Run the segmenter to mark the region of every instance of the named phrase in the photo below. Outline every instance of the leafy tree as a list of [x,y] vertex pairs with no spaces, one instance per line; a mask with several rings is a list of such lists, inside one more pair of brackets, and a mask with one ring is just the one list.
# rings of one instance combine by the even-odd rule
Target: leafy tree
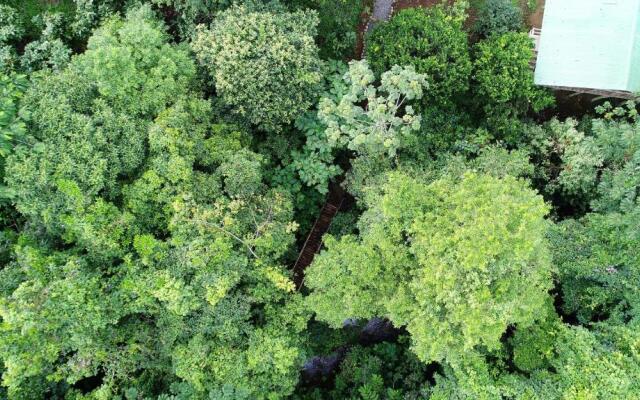
[[0,4],[0,72],[4,71],[7,72],[11,70],[16,62],[17,55],[12,44],[23,37],[25,31],[17,11],[8,5]]
[[573,190],[583,193],[584,209],[592,211],[577,220],[567,220],[555,226],[553,238],[555,258],[559,268],[562,285],[564,313],[573,314],[584,324],[603,319],[628,320],[638,316],[639,296],[635,282],[639,279],[640,261],[634,249],[638,246],[638,216],[640,212],[640,201],[638,195],[640,180],[638,169],[640,134],[639,122],[629,122],[625,120],[593,119],[586,134],[577,130],[573,121],[569,120],[564,123],[552,122],[551,126],[565,127],[568,132],[582,140],[563,140],[568,149],[560,156],[558,185],[563,194]]
[[627,326],[600,324],[591,329],[563,324],[556,317],[522,330],[518,330],[510,341],[515,357],[511,368],[507,367],[505,358],[492,367],[485,363],[479,363],[465,375],[455,374],[450,370],[436,376],[436,385],[431,388],[430,399],[441,400],[455,398],[504,398],[541,400],[546,399],[587,399],[592,398],[637,399],[637,378],[640,371],[638,367],[637,327],[633,323]]
[[[343,77],[347,86],[347,92],[335,102],[328,98],[320,100],[318,118],[327,126],[325,134],[331,146],[342,146],[362,154],[384,154],[393,157],[402,145],[402,137],[419,128],[420,118],[414,114],[413,109],[408,103],[421,98],[428,85],[424,75],[416,73],[412,67],[395,67],[381,75],[379,88],[374,87],[375,78],[366,61],[350,62],[348,73]],[[366,107],[358,106],[364,102]]]
[[73,20],[69,27],[73,35],[76,39],[80,39],[84,41],[91,34],[94,29],[107,19],[112,16],[118,11],[122,11],[124,4],[131,3],[135,4],[135,1],[121,0],[72,0],[75,7],[73,15]]
[[26,76],[22,75],[0,75],[0,156],[3,160],[11,151],[15,140],[21,138],[26,132],[26,126],[24,121],[20,114],[20,101],[28,86]]
[[580,124],[571,118],[561,122],[555,119],[541,126],[529,126],[521,137],[522,145],[528,148],[537,167],[536,178],[541,189],[561,207],[567,204],[571,206],[572,216],[579,216],[591,210],[602,212],[627,212],[633,210],[638,202],[636,191],[640,184],[640,177],[637,173],[640,139],[638,121],[629,121],[625,119],[611,119],[606,117],[586,119]]
[[515,32],[520,31],[523,25],[522,10],[513,0],[485,0],[479,10],[474,31],[483,37],[488,37],[494,35],[501,35],[510,32]]
[[429,90],[424,97],[430,101],[435,101],[440,104],[449,102],[452,96],[465,92],[468,87],[468,77],[471,73],[471,68],[466,33],[462,30],[463,16],[450,15],[441,7],[431,7],[427,9],[421,8],[411,8],[399,11],[391,20],[376,27],[367,40],[367,57],[375,74],[380,75],[395,65],[406,66],[412,65],[418,73],[426,74]]
[[579,126],[577,121],[571,119],[561,122],[555,119],[541,125],[529,124],[525,126],[519,139],[519,146],[529,152],[535,168],[534,183],[545,196],[554,202],[558,212],[571,211],[572,215],[582,215],[589,209],[589,203],[596,193],[597,179],[596,171],[603,166],[603,156],[593,136],[584,132],[583,128]]
[[[539,398],[637,398],[639,389],[638,380],[640,376],[638,345],[638,335],[637,324],[632,324],[628,326],[598,326],[593,333],[583,328],[565,327],[561,329],[553,350],[557,355],[550,363],[557,373],[543,382]],[[530,393],[540,386],[534,381]]]
[[64,28],[67,22],[63,14],[59,13],[53,14],[45,14],[42,18],[43,30],[39,39],[31,42],[26,45],[20,61],[22,69],[27,72],[31,72],[48,67],[54,70],[59,71],[63,69],[69,61],[71,53],[71,49],[69,49],[62,39],[65,35]]
[[[25,147],[19,148],[15,157],[7,165],[9,184],[17,191],[19,212],[40,220],[47,227],[54,230],[61,222],[58,217],[66,201],[57,188],[59,179],[73,179],[87,196],[94,196],[100,193],[111,199],[118,194],[119,178],[133,175],[144,160],[146,135],[145,128],[148,122],[179,97],[188,91],[188,85],[195,75],[195,68],[186,51],[166,44],[166,36],[147,11],[143,9],[131,15],[131,20],[141,22],[135,30],[122,21],[114,19],[101,28],[89,41],[88,50],[74,61],[73,65],[59,74],[44,74],[27,94],[24,103],[30,110],[35,142],[33,148]],[[144,46],[138,45],[140,37],[145,38]]]
[[640,259],[635,249],[640,245],[637,234],[640,227],[637,222],[640,214],[640,207],[628,214],[613,213],[604,215],[590,214],[579,220],[568,220],[558,225],[553,232],[554,254],[559,270],[562,285],[563,311],[569,315],[576,315],[579,321],[585,324],[597,320],[611,318],[623,321],[640,316],[640,293],[635,283],[640,279]]
[[552,104],[554,99],[543,89],[536,87],[533,81],[533,74],[529,64],[533,56],[532,51],[533,44],[526,34],[516,33],[505,33],[507,34],[493,36],[478,43],[475,47],[475,54],[473,64],[473,70],[474,90],[486,116],[489,130],[499,138],[504,138],[512,142],[516,140],[520,127],[517,120],[530,110],[537,112]]
[[308,185],[314,185],[320,191],[326,190],[327,181],[340,171],[332,164],[336,150],[344,149],[355,152],[356,155],[377,158],[393,158],[411,134],[420,127],[420,117],[415,114],[410,102],[420,99],[428,86],[424,75],[416,73],[412,67],[401,68],[396,66],[382,75],[379,87],[374,86],[375,78],[366,61],[352,61],[342,79],[337,79],[330,93],[324,96],[319,102],[317,118],[308,118],[299,120],[299,125],[305,130],[307,141],[302,152],[294,155],[294,166],[299,172],[301,179]]
[[391,175],[380,197],[359,221],[360,237],[343,236],[340,241],[326,239],[327,250],[321,253],[308,270],[305,282],[312,291],[307,300],[319,319],[337,327],[347,318],[387,317],[397,326],[405,326],[411,335],[413,352],[424,362],[443,361],[459,371],[485,349],[489,351],[500,349],[500,339],[509,325],[527,326],[532,324],[548,298],[547,292],[551,286],[551,261],[545,237],[547,225],[543,218],[548,210],[542,199],[523,182],[508,176],[503,178],[467,173],[458,178],[447,176],[428,184],[400,173]]
[[314,39],[318,22],[316,14],[310,11],[287,12],[279,6],[271,4],[266,6],[234,6],[220,14],[208,29],[199,29],[192,46],[200,61],[208,70],[219,96],[235,112],[251,123],[265,130],[277,130],[279,126],[289,123],[313,104],[321,77],[319,72],[320,64]]
[[12,7],[2,4],[4,5],[0,5],[0,42],[6,43],[18,40],[24,35],[24,28],[17,11]]
[[232,4],[232,0],[151,0],[152,3],[162,7],[171,7],[169,11],[177,14],[176,27],[182,37],[187,38],[194,34],[196,29],[196,25],[200,23],[207,23],[211,21],[213,15],[218,11],[224,10]]
[[[0,357],[4,363],[3,382],[10,398],[41,398],[52,392],[70,398],[191,398],[271,399],[285,397],[293,391],[305,354],[301,334],[309,317],[281,262],[294,241],[293,206],[287,192],[264,185],[262,157],[246,148],[247,134],[213,124],[211,105],[194,92],[195,66],[185,47],[169,44],[163,25],[154,19],[148,7],[131,11],[125,20],[111,19],[91,36],[86,53],[73,58],[69,66],[58,73],[39,72],[23,101],[31,115],[27,138],[8,159],[8,185],[16,194],[16,207],[28,220],[8,263],[0,272],[0,314],[2,318]],[[98,382],[83,395],[75,387],[88,377]]]

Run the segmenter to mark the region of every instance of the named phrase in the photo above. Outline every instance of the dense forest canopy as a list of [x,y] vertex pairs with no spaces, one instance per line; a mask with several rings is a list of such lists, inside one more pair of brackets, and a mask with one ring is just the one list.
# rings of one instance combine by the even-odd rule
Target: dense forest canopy
[[[573,101],[534,84],[528,17],[543,4],[503,0],[397,2],[388,20],[374,20],[372,0],[0,0],[0,373],[0,398],[100,400],[238,399],[353,400],[448,399],[578,400],[640,399],[640,121],[635,101],[593,99],[585,110],[566,105]],[[321,250],[306,269],[299,266],[309,244],[322,239]],[[315,235],[323,225],[330,230],[321,239]]]

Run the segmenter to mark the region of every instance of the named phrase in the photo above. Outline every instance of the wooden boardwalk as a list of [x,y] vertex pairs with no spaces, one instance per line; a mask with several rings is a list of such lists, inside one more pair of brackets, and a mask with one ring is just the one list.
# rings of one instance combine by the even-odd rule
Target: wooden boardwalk
[[322,237],[329,229],[333,219],[340,209],[345,199],[345,192],[339,183],[332,183],[325,202],[316,221],[315,222],[308,236],[293,268],[293,277],[295,285],[298,290],[302,287],[304,279],[304,271],[312,262],[316,253],[322,248]]
[[[322,237],[328,230],[334,217],[339,211],[344,201],[346,193],[339,183],[331,183],[329,193],[317,219],[314,224],[306,240],[295,264],[293,268],[293,278],[295,285],[298,290],[303,286],[304,278],[304,271],[312,262],[315,256],[320,250],[322,246]],[[393,5],[396,0],[375,0],[372,14],[368,16],[368,20],[366,24],[360,27],[365,31],[359,33],[359,41],[364,40],[364,36],[373,29],[375,24],[389,19],[393,12]],[[356,52],[361,47],[359,57],[364,59],[364,43],[358,43],[356,46]]]

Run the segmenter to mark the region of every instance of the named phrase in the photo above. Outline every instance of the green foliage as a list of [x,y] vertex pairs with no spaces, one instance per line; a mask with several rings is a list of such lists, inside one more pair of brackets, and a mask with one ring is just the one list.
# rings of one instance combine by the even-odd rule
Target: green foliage
[[483,37],[488,37],[494,35],[501,35],[510,32],[516,32],[521,30],[523,26],[523,20],[522,11],[519,6],[512,0],[485,0],[483,4],[479,9],[475,27],[474,28],[475,32]]
[[474,141],[474,131],[472,117],[464,108],[452,104],[446,105],[431,104],[422,108],[421,117],[421,125],[419,133],[415,135],[415,140],[407,146],[407,151],[410,152],[413,159],[426,162],[425,160],[443,155],[453,151],[458,151],[469,145],[468,141]]
[[[515,347],[524,345],[539,349],[542,363],[537,363],[535,369],[531,370],[529,380],[521,377],[509,376],[503,378],[502,387],[504,393],[520,399],[638,399],[638,386],[637,381],[640,371],[638,362],[639,358],[638,335],[635,324],[627,326],[599,324],[592,331],[581,327],[571,327],[554,322],[539,329],[521,333],[526,339]],[[517,365],[523,366],[521,362]]]
[[[536,167],[535,176],[536,184],[549,199],[556,199],[556,205],[562,207],[567,206],[572,208],[576,214],[584,213],[588,208],[588,204],[596,193],[597,177],[596,171],[603,166],[603,156],[596,142],[592,136],[584,133],[578,125],[577,121],[569,119],[563,122],[554,119],[542,125],[530,125],[526,126],[520,138],[520,145],[530,152],[532,160]],[[558,204],[557,199],[563,200]]]
[[432,388],[430,399],[508,398],[521,400],[574,399],[637,399],[638,387],[637,378],[640,371],[638,367],[638,333],[635,325],[616,325],[600,324],[589,330],[582,327],[568,326],[555,319],[548,321],[543,321],[537,326],[518,331],[511,342],[516,356],[515,371],[507,371],[506,365],[492,366],[482,362],[477,363],[467,370],[468,375],[462,375],[446,370],[443,375],[436,376],[436,385]]
[[429,90],[424,97],[429,101],[434,101],[439,104],[449,102],[452,96],[465,92],[468,87],[468,78],[471,73],[471,64],[468,51],[467,36],[462,27],[464,18],[448,15],[442,7],[427,8],[411,8],[400,11],[388,22],[376,27],[367,40],[367,56],[373,70],[378,76],[395,65],[406,66],[412,65],[418,73],[426,74]]
[[[523,7],[533,2],[481,1],[475,45],[470,50],[463,24],[468,2],[402,10],[374,29],[368,41],[367,61],[327,61],[352,58],[361,14],[371,4],[366,0],[293,0],[283,2],[208,0],[0,0],[0,358],[2,378],[0,397],[9,399],[310,400],[491,399],[495,400],[640,399],[640,121],[635,101],[596,106],[598,116],[534,123],[534,114],[552,104],[552,96],[532,83],[530,39],[520,32]],[[339,181],[350,194],[323,241],[325,247],[306,272],[303,290],[296,292],[289,270],[319,211],[330,180]],[[299,382],[301,368],[314,356],[332,354],[341,360],[337,367],[325,365],[320,385]],[[372,345],[361,324],[371,317],[387,318],[399,331],[399,337]]]
[[526,34],[520,33],[505,33],[507,34],[493,36],[486,40],[481,41],[476,45],[473,66],[474,91],[485,113],[489,130],[499,138],[504,138],[510,141],[516,140],[520,127],[517,120],[530,110],[537,112],[553,104],[553,99],[546,90],[534,86],[533,75],[529,63],[533,56],[532,51],[533,44]]
[[546,194],[550,197],[559,198],[574,208],[576,216],[582,214],[592,209],[601,212],[628,212],[635,208],[638,201],[637,189],[640,185],[640,177],[637,172],[640,143],[640,122],[628,122],[626,118],[617,121],[606,116],[602,119],[594,119],[580,126],[575,120],[569,119],[563,122],[553,120],[542,126],[532,126],[527,129],[523,138],[537,167],[537,179]]
[[[61,13],[70,16],[74,13],[74,1],[82,1],[80,0],[56,0],[52,1],[32,0],[4,0],[3,3],[13,8],[17,11],[19,18],[25,37],[33,39],[37,38],[40,28],[38,25],[41,16],[50,13]],[[105,2],[105,0],[100,0],[100,2]]]
[[26,126],[24,121],[20,114],[20,101],[29,85],[25,75],[13,75],[9,76],[1,74],[0,77],[0,157],[3,159],[11,152],[15,141],[22,138],[26,132]]
[[188,38],[195,33],[197,24],[210,22],[216,12],[226,9],[232,4],[232,0],[151,0],[151,3],[158,5],[161,9],[166,7],[170,7],[172,12],[177,13],[176,27],[180,34],[184,38]]
[[424,75],[416,73],[412,67],[401,68],[396,66],[382,75],[379,87],[374,86],[375,78],[366,61],[352,61],[347,72],[339,79],[334,80],[331,90],[320,99],[317,116],[298,119],[298,125],[306,134],[307,140],[301,153],[294,153],[293,167],[297,169],[302,181],[322,192],[326,191],[327,181],[341,171],[333,163],[336,151],[349,150],[362,157],[383,158],[393,158],[404,145],[407,140],[420,126],[420,117],[415,114],[410,102],[420,99],[428,86]]
[[553,232],[554,253],[562,284],[564,313],[575,314],[580,322],[586,323],[597,320],[611,318],[623,321],[640,315],[640,290],[636,284],[640,278],[640,257],[636,250],[640,244],[638,237],[640,208],[626,214],[613,213],[605,215],[590,214],[578,221],[574,220],[565,221],[556,227]]
[[24,53],[20,60],[22,69],[27,72],[31,72],[45,68],[50,68],[56,71],[60,71],[66,66],[70,59],[71,51],[63,41],[64,34],[64,28],[67,22],[63,14],[58,13],[54,14],[47,14],[43,16],[42,21],[43,26],[41,35],[39,39],[29,43],[25,46]]
[[[402,67],[395,66],[390,70],[382,74],[379,88],[374,87],[375,78],[366,61],[354,61],[349,64],[349,71],[343,78],[347,86],[345,94],[335,102],[329,98],[322,98],[319,105],[318,117],[326,127],[325,134],[330,145],[334,147],[345,147],[360,154],[378,155],[385,154],[392,158],[402,145],[403,138],[420,127],[420,117],[415,115],[409,102],[423,98],[424,89],[428,89],[425,75],[417,73],[412,67]],[[359,106],[364,102],[366,107]]]
[[355,53],[358,33],[358,28],[361,22],[361,16],[369,2],[368,0],[295,0],[285,2],[296,7],[313,9],[318,12],[319,19],[317,40],[320,51],[319,53],[322,59],[349,60],[357,56]]
[[[29,228],[22,231],[9,262],[0,273],[0,313],[2,317],[0,356],[4,363],[3,383],[8,389],[8,398],[42,398],[53,392],[69,398],[190,398],[271,399],[285,397],[293,391],[305,353],[301,334],[309,317],[281,262],[294,240],[293,206],[287,192],[268,188],[263,182],[262,157],[246,148],[242,133],[213,123],[211,105],[194,92],[195,66],[184,47],[169,44],[163,26],[153,18],[148,8],[133,9],[125,21],[113,18],[92,35],[86,52],[74,58],[63,71],[39,73],[22,101],[30,114],[28,135],[8,161],[8,184]],[[85,397],[69,387],[91,376],[99,382]]]
[[534,111],[538,111],[544,107],[546,98],[542,97],[540,91],[534,87],[532,72],[528,65],[532,57],[532,43],[526,34],[514,33],[507,33],[479,42],[476,46],[474,64],[474,77],[477,84],[478,95],[486,96],[489,104],[494,105],[508,104],[516,106],[522,102],[526,107],[531,106]]
[[632,100],[627,100],[624,104],[615,107],[608,101],[596,107],[595,109],[598,114],[602,116],[603,119],[608,120],[623,119],[627,119],[631,122],[634,122],[638,120],[639,116],[636,102]]
[[16,10],[8,5],[0,4],[0,73],[8,73],[13,70],[17,61],[17,55],[12,44],[23,37],[24,33],[24,29],[19,16]]
[[289,123],[313,104],[321,77],[319,72],[320,64],[314,39],[318,22],[317,15],[311,11],[287,12],[277,5],[262,6],[235,6],[220,14],[212,24],[210,29],[199,29],[192,46],[201,63],[207,68],[215,86],[218,96],[235,112],[251,123],[265,130],[276,130],[281,126]]
[[548,398],[594,398],[631,399],[638,398],[640,388],[638,379],[640,375],[640,354],[638,344],[639,337],[637,326],[617,327],[605,325],[591,332],[583,328],[564,328],[557,341],[554,349],[557,354],[551,364],[559,373],[544,384],[543,390],[551,395]]
[[24,35],[24,28],[20,19],[20,17],[15,9],[7,5],[2,4],[0,7],[0,42],[6,43],[18,40]]
[[[85,40],[99,24],[115,14],[115,12],[120,10],[124,3],[130,2],[126,0],[72,0],[75,7],[73,15],[73,20],[69,27],[75,38]],[[135,4],[135,1],[129,1],[131,2]]]
[[459,369],[483,349],[494,350],[500,348],[500,339],[509,325],[526,326],[532,324],[546,300],[551,284],[551,261],[545,237],[547,225],[543,218],[548,211],[541,199],[523,182],[511,177],[499,178],[468,173],[459,178],[447,176],[428,184],[398,173],[391,175],[382,195],[360,220],[360,238],[348,235],[339,240],[326,239],[327,250],[319,255],[308,270],[305,283],[313,290],[307,300],[319,319],[337,327],[347,318],[387,317],[397,326],[405,326],[411,335],[413,350],[423,362],[440,361]]
[[[61,223],[59,218],[61,211],[68,207],[66,196],[61,196],[57,186],[60,179],[70,179],[77,183],[82,191],[90,197],[103,192],[107,198],[113,198],[119,194],[119,178],[133,175],[144,160],[147,121],[188,91],[188,85],[195,75],[195,68],[186,51],[166,44],[166,36],[144,8],[130,15],[128,24],[114,19],[98,30],[89,42],[87,51],[75,59],[72,66],[58,74],[42,74],[25,97],[24,103],[30,114],[34,134],[32,146],[21,147],[7,164],[8,182],[17,193],[19,211],[42,222],[49,229],[56,230]],[[68,151],[60,152],[61,147]]]
[[320,399],[383,399],[395,400],[408,399],[420,399],[427,395],[428,385],[425,378],[427,374],[427,366],[416,358],[409,349],[407,336],[402,336],[397,344],[388,342],[377,344],[369,348],[358,345],[351,348],[342,363],[340,370],[335,378],[334,389],[323,391],[316,389],[295,397],[301,399],[310,400]]

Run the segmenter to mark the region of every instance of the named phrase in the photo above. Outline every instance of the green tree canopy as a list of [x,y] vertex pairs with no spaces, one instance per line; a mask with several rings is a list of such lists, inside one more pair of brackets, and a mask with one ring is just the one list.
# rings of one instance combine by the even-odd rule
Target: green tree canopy
[[271,4],[267,6],[235,6],[219,14],[209,29],[200,29],[193,43],[193,48],[200,61],[208,70],[218,95],[235,112],[253,124],[265,130],[273,130],[292,121],[301,113],[311,107],[317,96],[316,92],[321,79],[318,49],[314,41],[318,19],[314,11],[303,11],[287,12],[277,5]]
[[495,35],[475,45],[473,68],[473,88],[486,116],[488,128],[499,138],[506,138],[513,141],[519,132],[521,126],[516,121],[530,110],[537,112],[552,104],[553,99],[546,90],[535,86],[533,79],[533,73],[529,64],[533,57],[533,44],[527,34],[510,32],[502,35]]
[[515,32],[520,31],[523,26],[523,22],[522,11],[519,5],[512,0],[484,0],[482,5],[479,10],[479,14],[476,21],[475,31],[484,37],[488,37],[492,35],[500,35],[509,32]]
[[458,366],[477,351],[500,348],[500,339],[509,325],[526,326],[532,324],[548,297],[547,292],[551,286],[551,260],[545,236],[548,225],[544,218],[548,210],[542,199],[523,182],[511,177],[498,178],[470,173],[457,178],[446,176],[431,183],[426,183],[399,173],[391,174],[381,197],[360,219],[360,238],[349,235],[326,241],[327,250],[321,253],[309,270],[305,282],[312,291],[307,300],[319,318],[337,327],[347,318],[387,317],[398,327],[405,326],[411,335],[413,350],[423,362],[439,361]]
[[395,66],[413,66],[418,73],[426,74],[430,90],[426,94],[426,99],[440,103],[446,103],[455,95],[465,92],[468,87],[468,77],[472,74],[466,32],[462,30],[463,16],[450,15],[441,7],[411,8],[399,11],[391,20],[376,27],[367,40],[367,56],[372,68],[378,76]]
[[279,398],[293,392],[304,355],[300,334],[309,319],[281,261],[294,241],[293,207],[288,193],[265,186],[262,157],[247,148],[248,135],[232,127],[213,123],[210,103],[191,90],[195,77],[195,66],[184,47],[169,44],[163,26],[144,8],[131,11],[126,20],[112,19],[92,36],[88,49],[61,72],[41,74],[23,100],[31,114],[27,139],[8,160],[9,188],[16,192],[16,206],[27,219],[9,263],[0,272],[0,313],[2,320],[0,355],[5,367],[3,379],[10,398],[44,398],[48,392],[71,398],[82,398],[75,385],[90,377],[99,383],[87,395],[94,399],[166,397],[252,399]]
[[376,79],[366,60],[350,62],[348,70],[343,76],[335,75],[331,90],[320,98],[317,115],[298,118],[298,124],[306,133],[306,142],[301,152],[295,151],[293,164],[304,183],[325,192],[328,180],[340,171],[334,164],[336,151],[345,150],[354,152],[358,158],[391,159],[405,146],[409,138],[420,126],[420,116],[416,115],[411,104],[415,101],[421,99],[428,89],[425,75],[416,73],[413,67],[394,67],[381,75],[380,85],[375,85]]

